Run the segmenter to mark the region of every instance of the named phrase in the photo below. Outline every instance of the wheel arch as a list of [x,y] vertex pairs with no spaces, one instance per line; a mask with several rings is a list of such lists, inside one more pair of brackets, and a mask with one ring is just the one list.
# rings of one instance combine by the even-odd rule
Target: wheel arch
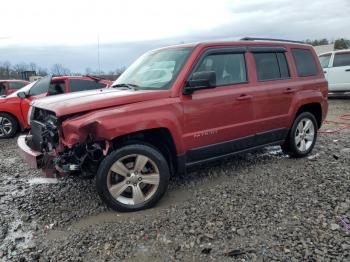
[[317,122],[318,129],[321,127],[322,123],[322,107],[320,103],[316,102],[311,102],[313,103],[309,103],[301,105],[298,109],[295,115],[294,119],[304,112],[308,112],[312,113],[315,117]]
[[161,152],[167,161],[170,169],[171,173],[172,174],[176,173],[178,168],[177,165],[177,155],[176,146],[173,138],[169,129],[165,128],[154,128],[138,131],[120,136],[115,138],[111,141],[114,149],[116,149],[129,144],[140,143],[144,143],[149,145]]
[[22,125],[21,121],[19,121],[19,120],[16,116],[16,115],[10,112],[1,110],[0,113],[4,113],[9,115],[14,118],[17,122],[19,128],[23,131],[24,131],[24,127]]

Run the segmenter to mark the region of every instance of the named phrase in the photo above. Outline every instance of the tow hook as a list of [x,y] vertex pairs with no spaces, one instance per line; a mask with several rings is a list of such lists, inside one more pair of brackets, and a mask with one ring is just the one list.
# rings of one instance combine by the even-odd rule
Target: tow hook
[[79,171],[81,170],[80,166],[76,164],[66,164],[61,166],[57,164],[55,166],[56,170],[63,173],[67,173]]

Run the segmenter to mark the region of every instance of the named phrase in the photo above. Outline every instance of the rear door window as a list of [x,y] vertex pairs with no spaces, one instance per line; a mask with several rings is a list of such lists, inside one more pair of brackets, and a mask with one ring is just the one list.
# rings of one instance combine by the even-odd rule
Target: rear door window
[[288,65],[284,52],[268,52],[266,53],[260,52],[258,53],[254,53],[254,57],[256,65],[257,76],[259,81],[277,80],[289,78],[290,77]]
[[19,89],[27,85],[26,83],[20,82],[9,82],[9,88],[12,89]]
[[335,67],[350,66],[350,52],[346,53],[336,53],[334,57],[334,59],[333,66]]
[[76,92],[81,91],[98,89],[107,87],[106,86],[106,84],[100,83],[94,81],[88,80],[75,79],[71,79],[70,81],[69,79],[69,91],[72,92]]
[[317,67],[313,55],[311,51],[307,49],[303,49],[296,48],[292,49],[292,55],[293,55],[297,70],[297,75],[300,77],[313,76],[317,74]]
[[51,95],[56,95],[65,93],[65,81],[63,80],[58,80],[60,81],[55,81],[51,82],[50,86],[48,90],[48,94]]

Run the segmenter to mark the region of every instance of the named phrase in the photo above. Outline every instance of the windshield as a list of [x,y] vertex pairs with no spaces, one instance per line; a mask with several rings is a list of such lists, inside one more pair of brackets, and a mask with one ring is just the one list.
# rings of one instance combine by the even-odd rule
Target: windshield
[[112,86],[118,86],[126,84],[135,87],[135,89],[169,89],[172,83],[176,78],[187,59],[193,48],[175,48],[173,49],[165,49],[156,51],[152,51],[145,54],[138,59],[115,81]]
[[19,92],[23,92],[27,93],[30,89],[37,81],[36,81],[34,82],[33,82],[27,85],[13,93],[7,96],[8,97],[17,97],[17,95]]
[[327,55],[323,55],[319,56],[319,58],[321,65],[323,68],[327,68],[329,67],[329,63],[331,58],[331,54],[325,54]]

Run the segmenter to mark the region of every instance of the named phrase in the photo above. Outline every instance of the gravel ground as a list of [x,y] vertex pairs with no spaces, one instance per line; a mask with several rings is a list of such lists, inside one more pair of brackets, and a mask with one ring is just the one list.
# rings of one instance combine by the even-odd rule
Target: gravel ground
[[[97,196],[93,181],[68,178],[57,181],[41,179],[40,172],[30,169],[17,155],[15,139],[0,142],[0,261],[176,261],[233,261],[350,261],[350,236],[340,219],[350,215],[350,129],[331,135],[320,134],[312,155],[303,159],[292,159],[282,153],[279,147],[270,147],[258,152],[245,154],[191,170],[187,174],[172,178],[169,191],[155,208],[137,213],[116,213],[107,209]],[[333,119],[341,114],[350,113],[350,99],[344,100],[330,100],[330,110],[328,119]]]

